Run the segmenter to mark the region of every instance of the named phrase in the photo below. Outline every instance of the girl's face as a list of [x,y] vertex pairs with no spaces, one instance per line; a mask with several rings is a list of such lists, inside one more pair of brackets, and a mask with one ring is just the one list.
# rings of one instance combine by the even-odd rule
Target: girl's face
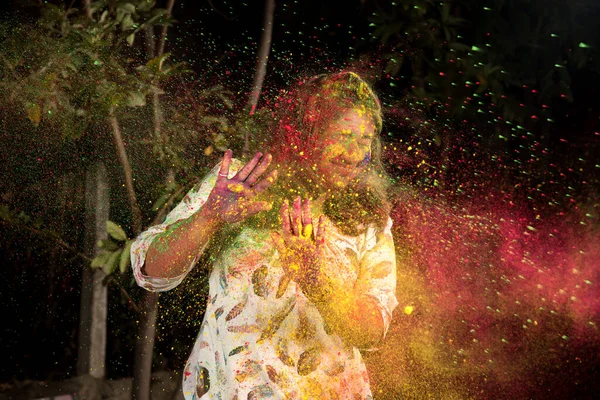
[[376,128],[369,114],[359,109],[352,109],[342,114],[341,117],[328,124],[320,135],[320,144],[321,148],[316,167],[327,187],[332,188],[343,189],[358,175],[370,158],[372,140],[375,134]]

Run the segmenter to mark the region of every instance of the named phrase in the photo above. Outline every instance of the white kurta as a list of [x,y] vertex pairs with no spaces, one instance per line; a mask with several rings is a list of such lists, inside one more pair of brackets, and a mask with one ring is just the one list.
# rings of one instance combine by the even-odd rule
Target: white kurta
[[[215,261],[209,280],[209,298],[204,320],[184,372],[183,391],[186,399],[318,399],[372,399],[366,368],[358,350],[344,343],[338,335],[332,334],[317,309],[305,296],[295,283],[291,281],[283,296],[276,300],[276,291],[283,272],[277,252],[272,244],[268,229],[244,228]],[[326,274],[344,288],[353,288],[356,294],[372,297],[378,303],[386,331],[397,303],[395,295],[396,281],[395,255],[390,219],[383,232],[371,227],[357,237],[345,236],[328,220],[325,241]],[[148,247],[155,237],[165,231],[169,225],[189,217],[202,207],[214,186],[219,166],[216,166],[203,181],[188,193],[184,199],[167,217],[163,224],[152,227],[140,235],[132,247],[131,253],[135,279],[141,287],[154,291],[167,291],[178,285],[197,261],[193,261],[185,273],[173,279],[162,279],[145,276],[141,271]],[[235,159],[231,167],[230,177],[241,167],[241,163]]]

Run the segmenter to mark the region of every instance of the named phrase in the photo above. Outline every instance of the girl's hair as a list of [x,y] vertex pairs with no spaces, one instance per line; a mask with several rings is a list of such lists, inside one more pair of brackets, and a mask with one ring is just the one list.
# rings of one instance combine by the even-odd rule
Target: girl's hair
[[[276,99],[274,106],[272,124],[265,146],[273,156],[273,167],[279,169],[279,177],[270,190],[270,197],[273,202],[273,210],[266,215],[268,220],[274,221],[282,201],[300,196],[304,198],[309,197],[328,196],[324,206],[324,212],[345,234],[357,234],[372,223],[381,229],[386,223],[391,209],[386,195],[389,179],[381,163],[381,144],[379,136],[382,124],[380,102],[368,84],[354,72],[341,72],[334,74],[320,75],[297,84],[295,88],[284,93]],[[320,133],[324,131],[330,123],[342,117],[349,110],[356,110],[371,119],[376,129],[372,144],[371,152],[365,160],[359,174],[345,189],[337,190],[326,187],[323,183],[323,177],[317,174],[314,162],[323,147]]]

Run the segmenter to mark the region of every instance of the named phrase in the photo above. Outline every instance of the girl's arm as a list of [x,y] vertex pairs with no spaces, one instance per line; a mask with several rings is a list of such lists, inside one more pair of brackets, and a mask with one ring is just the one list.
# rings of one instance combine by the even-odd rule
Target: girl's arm
[[146,289],[160,291],[168,290],[180,283],[195,263],[201,253],[215,233],[227,224],[239,222],[256,213],[270,209],[271,205],[263,201],[256,201],[254,197],[269,187],[275,181],[277,172],[273,171],[264,178],[260,179],[270,164],[272,157],[268,154],[263,157],[261,153],[257,153],[252,160],[237,172],[233,177],[229,178],[232,159],[230,150],[227,150],[217,173],[214,169],[212,174],[204,180],[197,190],[192,190],[184,199],[167,217],[166,222],[141,234],[132,246],[132,262],[137,283]]

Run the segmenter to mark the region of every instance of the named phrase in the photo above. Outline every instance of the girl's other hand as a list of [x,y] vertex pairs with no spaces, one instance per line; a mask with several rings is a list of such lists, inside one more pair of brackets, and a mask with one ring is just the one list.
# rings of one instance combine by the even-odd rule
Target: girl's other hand
[[280,260],[286,274],[281,278],[276,296],[278,298],[283,295],[292,279],[298,283],[303,290],[310,290],[309,286],[317,286],[321,275],[322,249],[323,251],[325,229],[324,216],[320,216],[316,232],[313,228],[310,204],[309,198],[302,202],[299,196],[294,201],[291,212],[286,200],[280,210],[282,221],[283,235],[275,233],[273,239],[280,256]]

